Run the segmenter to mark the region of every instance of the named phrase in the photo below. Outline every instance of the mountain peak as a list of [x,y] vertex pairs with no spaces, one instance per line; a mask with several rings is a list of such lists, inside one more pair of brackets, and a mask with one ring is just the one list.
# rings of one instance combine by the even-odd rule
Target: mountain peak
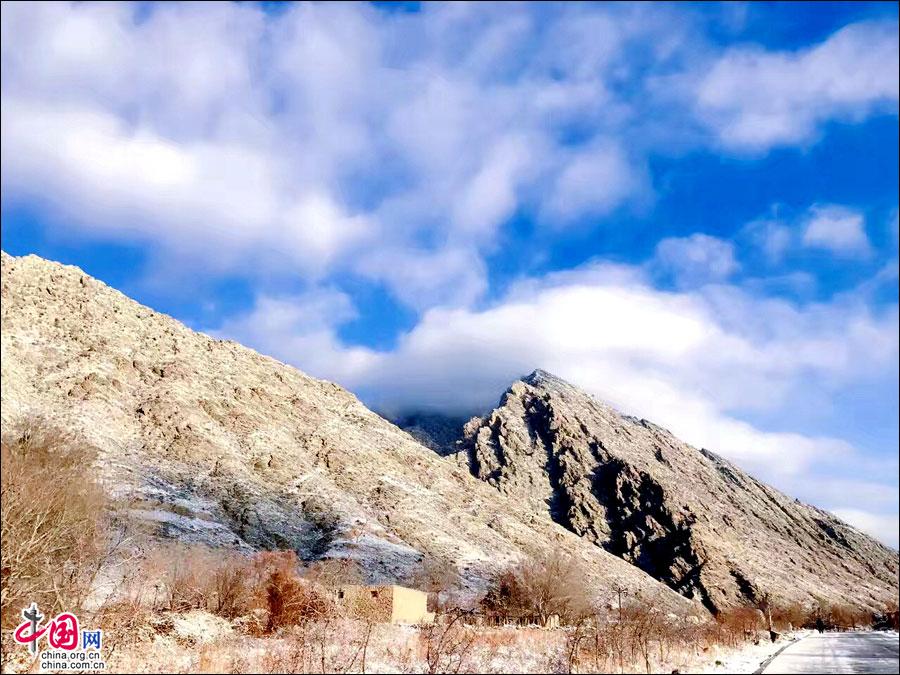
[[561,378],[543,369],[537,368],[529,374],[521,379],[525,382],[531,384],[535,384],[545,380],[548,380],[564,382]]
[[570,390],[577,390],[577,387],[564,379],[548,371],[537,368],[519,381],[537,388],[548,390],[559,390],[563,389]]
[[467,453],[471,472],[516,500],[524,510],[544,515],[605,551],[618,555],[678,592],[703,603],[711,611],[755,601],[767,594],[784,602],[815,603],[823,598],[874,607],[896,592],[897,554],[831,515],[787,497],[710,452],[697,450],[651,422],[627,417],[551,373],[538,369],[511,386],[496,409],[466,426],[460,448]]

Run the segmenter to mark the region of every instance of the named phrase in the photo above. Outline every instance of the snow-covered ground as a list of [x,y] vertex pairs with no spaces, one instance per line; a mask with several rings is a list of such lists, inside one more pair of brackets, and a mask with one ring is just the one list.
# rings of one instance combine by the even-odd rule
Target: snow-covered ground
[[713,658],[713,663],[695,671],[701,673],[731,673],[736,674],[756,672],[765,661],[782,649],[809,635],[811,631],[800,630],[789,634],[784,634],[774,643],[768,640],[760,640],[759,644],[749,644],[736,650],[729,650],[721,649],[718,655]]

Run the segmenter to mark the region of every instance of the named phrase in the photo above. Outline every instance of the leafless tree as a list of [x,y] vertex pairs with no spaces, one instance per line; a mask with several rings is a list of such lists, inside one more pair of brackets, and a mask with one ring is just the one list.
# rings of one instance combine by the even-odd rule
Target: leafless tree
[[587,642],[590,636],[589,627],[589,621],[587,616],[581,616],[573,622],[571,629],[566,634],[565,650],[566,658],[566,673],[575,673],[581,660],[581,650],[583,643]]
[[532,558],[498,574],[490,586],[482,602],[482,606],[487,612],[500,615],[520,617],[536,616],[544,625],[550,616],[556,614],[564,621],[571,621],[590,613],[589,586],[576,559],[554,552]]

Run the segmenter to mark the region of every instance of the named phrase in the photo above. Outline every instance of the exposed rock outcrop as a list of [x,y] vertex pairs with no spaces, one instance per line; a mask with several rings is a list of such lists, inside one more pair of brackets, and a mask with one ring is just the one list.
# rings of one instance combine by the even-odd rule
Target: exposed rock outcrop
[[558,524],[629,562],[688,597],[695,598],[714,611],[729,605],[758,600],[767,593],[774,599],[805,602],[852,602],[873,606],[898,596],[898,554],[824,511],[805,505],[758,481],[710,451],[693,448],[652,423],[625,417],[582,391],[546,372],[537,371],[510,386],[497,408],[484,418],[475,418],[465,426],[462,450],[467,455],[471,472],[536,513],[547,513]]

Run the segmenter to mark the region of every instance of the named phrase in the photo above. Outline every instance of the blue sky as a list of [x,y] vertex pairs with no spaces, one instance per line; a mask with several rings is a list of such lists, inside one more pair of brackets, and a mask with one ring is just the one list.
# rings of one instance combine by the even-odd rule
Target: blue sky
[[339,381],[385,413],[419,408],[468,415],[491,406],[512,379],[539,366],[557,373],[631,413],[651,418],[694,444],[719,452],[792,494],[835,512],[896,546],[898,523],[898,22],[896,3],[339,5],[17,3],[4,6],[2,21],[2,247],[11,254],[34,253],[80,267],[138,300],[217,336],[235,338],[319,377]]

